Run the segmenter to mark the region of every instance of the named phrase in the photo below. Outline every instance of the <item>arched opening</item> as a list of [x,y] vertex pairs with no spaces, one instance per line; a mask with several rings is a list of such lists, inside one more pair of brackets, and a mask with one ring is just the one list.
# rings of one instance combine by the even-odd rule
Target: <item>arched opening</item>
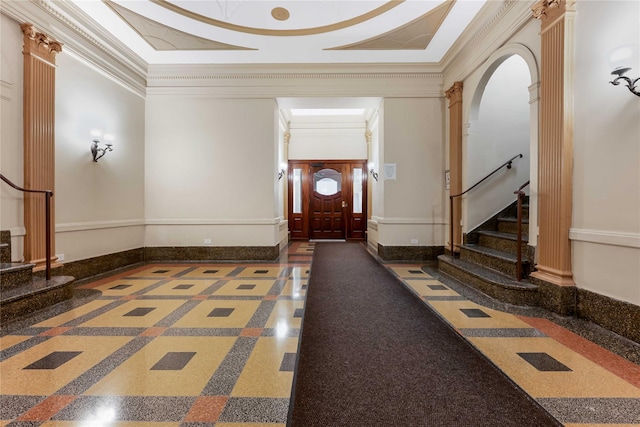
[[518,54],[504,54],[492,62],[485,71],[474,91],[469,112],[468,132],[464,148],[463,173],[463,188],[468,188],[506,161],[521,153],[523,158],[514,160],[512,170],[503,169],[483,184],[467,195],[463,202],[463,232],[467,233],[483,223],[515,200],[514,191],[531,178],[531,164],[532,126],[537,126],[532,120],[530,100],[530,90],[532,79],[529,64]]

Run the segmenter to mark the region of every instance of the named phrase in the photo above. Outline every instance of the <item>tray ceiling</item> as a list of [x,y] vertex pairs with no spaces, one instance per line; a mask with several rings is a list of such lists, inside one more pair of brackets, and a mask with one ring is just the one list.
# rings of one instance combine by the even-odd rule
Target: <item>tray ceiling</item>
[[106,32],[126,45],[149,64],[192,64],[381,63],[438,63],[485,3],[485,0],[401,0],[387,1],[365,0],[307,0],[285,1],[255,0],[250,1],[198,0],[171,1],[163,0],[75,0],[68,3],[80,10],[87,25]]

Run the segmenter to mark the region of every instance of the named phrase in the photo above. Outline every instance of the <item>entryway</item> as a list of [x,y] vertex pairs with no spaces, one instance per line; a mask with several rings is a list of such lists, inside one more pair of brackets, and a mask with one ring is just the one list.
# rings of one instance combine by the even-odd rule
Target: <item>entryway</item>
[[366,233],[367,183],[366,160],[305,160],[305,161],[289,161],[288,206],[289,229],[293,240],[318,239],[337,239],[364,240]]

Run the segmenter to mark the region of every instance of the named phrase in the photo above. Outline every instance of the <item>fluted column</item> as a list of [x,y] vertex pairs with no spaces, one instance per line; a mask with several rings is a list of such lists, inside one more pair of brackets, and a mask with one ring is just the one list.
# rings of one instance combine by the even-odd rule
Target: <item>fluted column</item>
[[[30,189],[54,191],[55,187],[55,68],[55,55],[61,51],[62,44],[51,39],[45,34],[36,31],[30,23],[21,24],[24,37],[23,53],[24,57],[24,104],[23,108],[24,172],[24,187]],[[46,262],[46,244],[45,199],[42,194],[24,193],[24,220],[26,232],[24,243],[24,261],[37,264],[34,270],[44,269]],[[52,198],[50,225],[50,238],[53,254],[55,251],[55,211]],[[52,263],[57,258],[52,255]]]
[[533,16],[541,21],[541,77],[539,135],[539,235],[537,247],[538,260],[537,271],[531,274],[534,278],[559,286],[574,286],[569,235],[572,218],[572,172],[573,150],[573,102],[574,40],[575,1],[557,0],[542,0],[533,7]]
[[[449,135],[450,142],[449,149],[449,167],[450,181],[449,194],[454,195],[462,193],[462,100],[463,82],[459,81],[454,83],[452,87],[445,92],[446,96],[449,101],[450,118],[449,122],[450,126]],[[461,212],[461,198],[457,197],[453,202],[453,213],[451,226],[453,230],[453,240],[454,252],[458,252],[462,241]],[[450,234],[448,246],[451,247],[451,232]]]
[[[367,161],[370,162],[373,157],[372,146],[373,134],[369,127],[368,120],[366,123],[365,138],[367,145]],[[373,191],[372,187],[373,183],[371,179],[367,179],[367,220],[371,219],[372,211],[372,205]],[[364,173],[367,177],[369,173],[369,162],[366,169]]]

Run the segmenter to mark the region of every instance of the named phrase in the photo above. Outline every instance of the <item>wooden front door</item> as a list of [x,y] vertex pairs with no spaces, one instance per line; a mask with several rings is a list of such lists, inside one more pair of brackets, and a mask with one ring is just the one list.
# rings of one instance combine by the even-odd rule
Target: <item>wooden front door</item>
[[346,203],[343,199],[343,165],[339,164],[331,165],[326,167],[321,163],[311,164],[311,181],[312,187],[310,193],[310,230],[309,238],[314,239],[345,239],[345,231],[344,210]]
[[364,159],[355,161],[289,161],[288,211],[289,227],[292,239],[353,239],[364,240],[366,233],[366,192],[367,176]]

